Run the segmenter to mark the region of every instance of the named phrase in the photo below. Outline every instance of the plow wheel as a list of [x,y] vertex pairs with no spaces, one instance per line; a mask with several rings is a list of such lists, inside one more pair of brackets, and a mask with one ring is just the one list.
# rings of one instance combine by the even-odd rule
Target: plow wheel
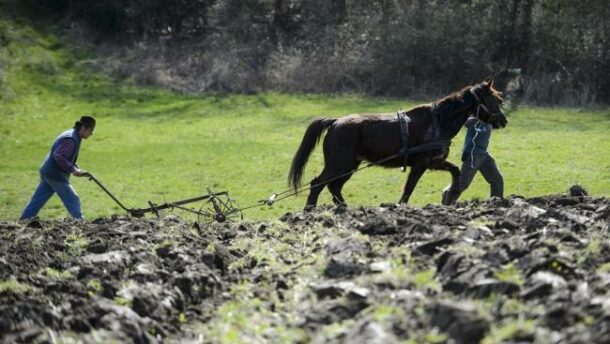
[[208,225],[214,222],[218,222],[220,223],[238,221],[243,219],[243,215],[236,201],[229,197],[228,193],[221,195],[212,195],[207,202],[203,204],[203,205],[198,212],[198,221],[202,224]]

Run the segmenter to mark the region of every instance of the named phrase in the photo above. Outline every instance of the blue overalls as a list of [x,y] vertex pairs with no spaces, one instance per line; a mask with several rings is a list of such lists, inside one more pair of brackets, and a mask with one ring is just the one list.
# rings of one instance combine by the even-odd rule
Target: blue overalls
[[487,150],[493,126],[483,122],[471,116],[464,125],[468,128],[462,154],[462,165],[458,187],[460,193],[467,189],[471,183],[477,171],[480,171],[483,176],[490,186],[490,197],[503,197],[504,184],[502,175],[498,169],[494,159]]
[[45,158],[39,170],[41,179],[30,201],[22,212],[21,219],[28,219],[36,216],[40,210],[46,203],[54,193],[57,193],[71,216],[76,219],[82,219],[81,205],[79,197],[69,182],[70,172],[62,169],[53,157],[53,153],[58,147],[63,140],[73,140],[75,144],[75,148],[72,155],[67,158],[74,164],[76,164],[80,147],[81,140],[77,129],[70,129],[60,134],[56,139],[50,151]]

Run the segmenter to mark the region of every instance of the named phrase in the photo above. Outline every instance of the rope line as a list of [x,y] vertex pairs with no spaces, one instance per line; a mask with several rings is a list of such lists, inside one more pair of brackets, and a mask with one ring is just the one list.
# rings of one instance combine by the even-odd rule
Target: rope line
[[[331,182],[344,177],[355,173],[365,169],[382,163],[396,158],[401,155],[397,153],[387,157],[374,162],[367,163],[367,164],[357,169],[352,170],[324,181],[305,187],[301,187],[296,190],[288,189],[279,193],[272,194],[272,196],[275,195],[273,202],[269,205],[294,196],[300,193],[322,185],[325,185]],[[237,211],[241,211],[265,205],[270,202],[267,200],[260,200],[255,204],[241,208],[235,210]]]

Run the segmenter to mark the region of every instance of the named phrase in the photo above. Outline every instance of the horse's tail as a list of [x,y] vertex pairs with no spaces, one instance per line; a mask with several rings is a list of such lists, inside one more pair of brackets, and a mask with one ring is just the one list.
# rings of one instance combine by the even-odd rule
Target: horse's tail
[[288,183],[296,190],[300,186],[303,173],[305,166],[307,163],[310,155],[319,141],[322,135],[328,127],[330,127],[337,119],[321,118],[317,118],[311,122],[306,131],[299,147],[293,159],[288,178]]

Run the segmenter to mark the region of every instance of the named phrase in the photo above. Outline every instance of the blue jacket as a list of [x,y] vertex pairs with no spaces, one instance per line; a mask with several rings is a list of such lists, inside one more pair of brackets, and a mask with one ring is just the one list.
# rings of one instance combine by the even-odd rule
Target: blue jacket
[[52,156],[54,151],[58,147],[60,142],[67,139],[69,140],[73,140],[75,144],[75,148],[73,153],[68,159],[75,165],[78,158],[81,140],[77,130],[73,129],[69,129],[60,134],[56,139],[53,144],[50,151],[45,158],[40,168],[40,173],[44,176],[51,179],[63,181],[68,181],[70,175],[70,171],[66,171],[62,169]]
[[469,117],[465,125],[468,128],[465,139],[462,155],[462,161],[470,160],[475,155],[483,155],[488,154],[487,150],[493,128],[492,124],[485,123],[474,117]]

